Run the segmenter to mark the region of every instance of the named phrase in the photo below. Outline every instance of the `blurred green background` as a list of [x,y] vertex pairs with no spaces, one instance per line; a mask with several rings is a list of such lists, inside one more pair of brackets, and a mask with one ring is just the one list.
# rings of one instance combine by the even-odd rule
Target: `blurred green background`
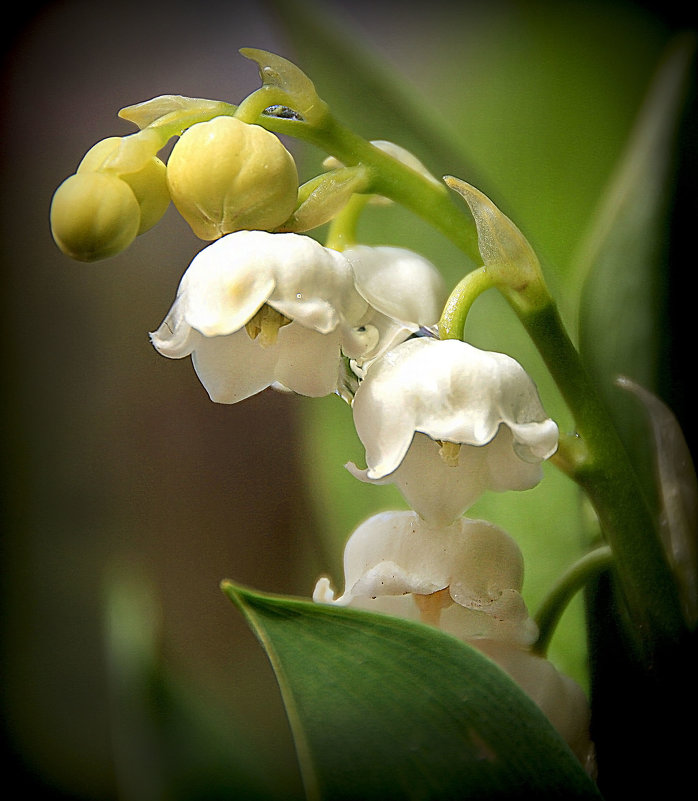
[[[341,546],[354,525],[377,509],[404,505],[392,489],[361,486],[342,468],[345,461],[364,462],[346,407],[336,397],[313,401],[268,392],[233,407],[211,405],[187,360],[173,362],[158,356],[147,341],[170,306],[181,274],[200,245],[173,209],[125,253],[97,265],[73,264],[54,247],[47,223],[51,194],[96,140],[133,129],[115,116],[120,107],[169,93],[239,101],[258,86],[256,66],[236,53],[244,45],[279,52],[306,70],[338,117],[367,138],[389,138],[412,149],[437,175],[456,174],[483,189],[522,228],[541,258],[554,292],[564,299],[576,251],[625,143],[658,60],[673,31],[694,23],[671,3],[603,2],[327,2],[290,11],[285,3],[233,2],[97,4],[68,0],[25,7],[23,19],[4,34],[2,184],[5,469],[2,568],[2,697],[8,785],[47,798],[132,799],[296,798],[301,793],[292,746],[276,684],[261,648],[217,586],[226,577],[266,591],[308,596],[323,571],[341,585]],[[551,467],[542,486],[528,493],[483,498],[472,512],[504,525],[520,543],[527,559],[526,598],[533,610],[552,580],[586,545],[585,513],[574,487]],[[572,424],[534,350],[504,303],[486,294],[469,317],[468,336],[475,345],[511,352],[532,372],[548,409],[566,430]],[[453,247],[398,208],[379,208],[360,228],[366,242],[411,246],[437,262],[451,285],[470,267]],[[647,375],[678,411],[691,441],[694,435],[674,346],[689,329],[677,307],[661,306],[654,321],[658,352],[648,356]],[[566,615],[551,651],[555,663],[586,684],[585,651],[579,602]],[[316,172],[323,155],[292,144],[304,179]],[[693,206],[670,207],[674,220],[695,222]],[[367,69],[361,74],[342,60],[344,48]],[[694,156],[677,188],[696,172]],[[666,279],[677,281],[663,249]],[[321,27],[315,32],[303,17],[309,13]]]

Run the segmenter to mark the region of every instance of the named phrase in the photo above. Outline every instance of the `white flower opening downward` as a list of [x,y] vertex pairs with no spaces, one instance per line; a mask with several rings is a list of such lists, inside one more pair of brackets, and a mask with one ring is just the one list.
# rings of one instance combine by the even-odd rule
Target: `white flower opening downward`
[[478,649],[505,671],[539,706],[591,775],[595,772],[594,747],[589,735],[589,707],[583,690],[572,680],[557,671],[553,664],[529,650],[537,635],[537,627],[529,615],[521,593],[523,577],[523,557],[517,544],[506,532],[489,522],[463,518],[445,527],[431,526],[411,510],[377,514],[360,525],[348,540],[344,554],[345,592],[337,598],[327,577],[319,578],[312,596],[316,603],[355,607],[430,624]]
[[383,246],[373,247],[357,245],[342,252],[352,265],[357,292],[368,302],[368,310],[359,327],[355,328],[344,341],[344,353],[351,358],[353,371],[362,378],[372,362],[423,326],[431,326],[437,324],[447,296],[445,283],[441,274],[433,264],[417,253],[402,248]]
[[374,515],[358,527],[347,542],[344,553],[345,593],[336,599],[327,577],[318,580],[313,597],[316,602],[345,606],[350,605],[391,613],[401,617],[426,620],[457,636],[497,639],[528,646],[537,638],[537,628],[529,615],[520,593],[523,580],[523,559],[517,544],[506,532],[491,523],[463,518],[446,527],[432,527],[413,511],[395,511]]
[[154,346],[164,357],[179,358],[191,355],[196,372],[214,402],[234,403],[273,385],[315,398],[338,390],[342,354],[348,357],[360,377],[369,363],[423,325],[436,323],[444,301],[444,283],[437,269],[423,257],[402,248],[360,246],[341,253],[301,234],[258,231],[238,231],[220,239],[197,254],[182,278],[175,302],[161,326],[150,336]]
[[162,355],[177,359],[191,354],[195,370],[213,401],[233,404],[277,382],[300,395],[321,396],[337,390],[342,328],[356,325],[368,309],[366,301],[355,291],[352,267],[341,253],[324,247],[310,237],[293,234],[274,234],[262,231],[239,231],[223,237],[201,251],[193,260],[180,282],[175,302],[161,326],[151,336],[152,343]]
[[346,466],[358,479],[371,483],[395,483],[415,511],[433,525],[447,525],[461,515],[485,491],[525,490],[537,485],[542,475],[540,463],[557,450],[558,426],[545,414],[534,384],[517,361],[503,354],[480,350],[462,341],[422,337],[403,342],[372,364],[356,393],[353,404],[354,424],[366,451],[367,469],[361,470],[351,463]]

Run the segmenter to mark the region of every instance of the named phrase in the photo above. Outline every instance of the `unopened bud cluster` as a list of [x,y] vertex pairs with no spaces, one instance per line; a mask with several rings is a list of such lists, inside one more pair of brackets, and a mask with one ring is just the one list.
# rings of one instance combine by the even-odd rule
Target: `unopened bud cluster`
[[123,141],[120,137],[110,137],[95,144],[82,159],[75,174],[66,179],[58,188],[53,197],[50,214],[52,234],[56,242],[64,253],[80,261],[94,261],[114,255],[128,247],[135,237],[155,225],[163,215],[169,203],[165,164],[154,154],[148,155],[138,170],[125,172],[110,166]]
[[[293,213],[298,197],[298,175],[294,159],[277,137],[260,126],[246,123],[232,116],[219,115],[210,120],[193,124],[183,132],[174,146],[166,165],[156,153],[165,143],[162,138],[147,136],[148,128],[130,137],[111,137],[98,142],[84,157],[75,174],[66,179],[55,192],[50,213],[52,234],[61,251],[78,260],[90,262],[110,257],[126,249],[136,237],[148,230],[161,219],[171,200],[198,238],[209,241],[238,230],[271,230],[281,225]],[[137,153],[137,159],[120,157],[120,148],[128,138],[130,151]]]

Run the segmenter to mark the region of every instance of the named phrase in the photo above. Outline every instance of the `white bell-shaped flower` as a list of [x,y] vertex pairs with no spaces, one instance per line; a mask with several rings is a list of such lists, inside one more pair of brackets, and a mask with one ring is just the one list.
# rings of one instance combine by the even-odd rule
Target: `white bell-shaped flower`
[[182,278],[174,304],[161,326],[150,336],[154,346],[164,357],[179,358],[191,355],[196,372],[213,401],[224,403],[238,402],[276,383],[302,395],[321,396],[336,391],[341,357],[341,330],[355,326],[367,310],[367,303],[355,290],[351,265],[341,253],[324,247],[311,238],[293,233],[275,234],[263,231],[237,231],[214,242],[196,256]]
[[346,466],[357,478],[372,483],[396,483],[413,509],[433,525],[446,525],[461,515],[485,491],[525,490],[534,486],[542,479],[541,461],[550,457],[557,448],[558,428],[544,411],[534,383],[517,362],[504,354],[480,350],[462,341],[419,337],[399,344],[372,364],[354,397],[353,413],[356,430],[366,450],[367,469],[361,470],[351,463]]
[[557,670],[552,662],[528,649],[503,641],[462,638],[486,655],[511,677],[528,696],[535,702],[570,748],[590,776],[596,777],[595,748],[590,736],[590,724],[591,716],[588,700],[583,690],[574,680]]
[[344,353],[351,358],[354,371],[362,377],[371,362],[421,328],[437,324],[447,296],[446,286],[441,274],[435,266],[424,257],[412,251],[397,247],[356,245],[342,252],[350,262],[354,272],[356,289],[369,305],[369,309],[359,325],[346,335],[343,342]]
[[591,775],[595,773],[594,747],[589,734],[590,713],[587,698],[578,684],[557,670],[551,662],[530,649],[539,634],[520,593],[523,579],[523,558],[517,544],[505,531],[488,522],[463,518],[445,527],[430,526],[414,512],[383,512],[370,518],[356,529],[347,542],[344,554],[345,591],[337,598],[327,577],[317,582],[313,596],[315,602],[363,609],[430,624],[476,648],[503,669],[539,707]]
[[431,526],[413,511],[394,511],[377,514],[360,525],[349,538],[344,551],[345,592],[336,599],[328,579],[323,577],[317,583],[313,597],[316,602],[345,606],[349,605],[391,613],[397,616],[439,623],[440,628],[459,636],[503,640],[521,645],[529,645],[537,638],[537,627],[529,616],[521,594],[523,575],[523,559],[517,543],[503,530],[488,522],[463,518],[445,527]]

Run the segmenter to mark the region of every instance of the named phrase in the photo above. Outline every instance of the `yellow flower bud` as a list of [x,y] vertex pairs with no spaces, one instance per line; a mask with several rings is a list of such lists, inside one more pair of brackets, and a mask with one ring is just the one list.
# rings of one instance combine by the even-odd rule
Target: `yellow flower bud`
[[174,147],[167,164],[167,179],[172,201],[198,237],[205,240],[214,240],[225,234],[244,229],[270,230],[280,225],[290,216],[297,203],[298,177],[294,159],[276,136],[257,125],[245,123],[235,117],[219,116],[210,121],[196,124],[184,132]]
[[129,185],[115,176],[107,173],[86,171],[70,176],[57,188],[52,200],[50,212],[50,221],[53,238],[64,253],[77,260],[89,262],[113,256],[128,247],[138,232],[141,216],[138,202]]
[[[167,183],[165,164],[156,155],[149,157],[144,167],[134,172],[125,173],[118,170],[113,173],[128,184],[133,192],[140,208],[140,223],[137,236],[153,227],[161,218],[169,205],[170,199]],[[109,137],[95,144],[84,156],[78,168],[77,173],[97,171],[111,172],[109,161],[119,148],[122,141],[121,137]]]

